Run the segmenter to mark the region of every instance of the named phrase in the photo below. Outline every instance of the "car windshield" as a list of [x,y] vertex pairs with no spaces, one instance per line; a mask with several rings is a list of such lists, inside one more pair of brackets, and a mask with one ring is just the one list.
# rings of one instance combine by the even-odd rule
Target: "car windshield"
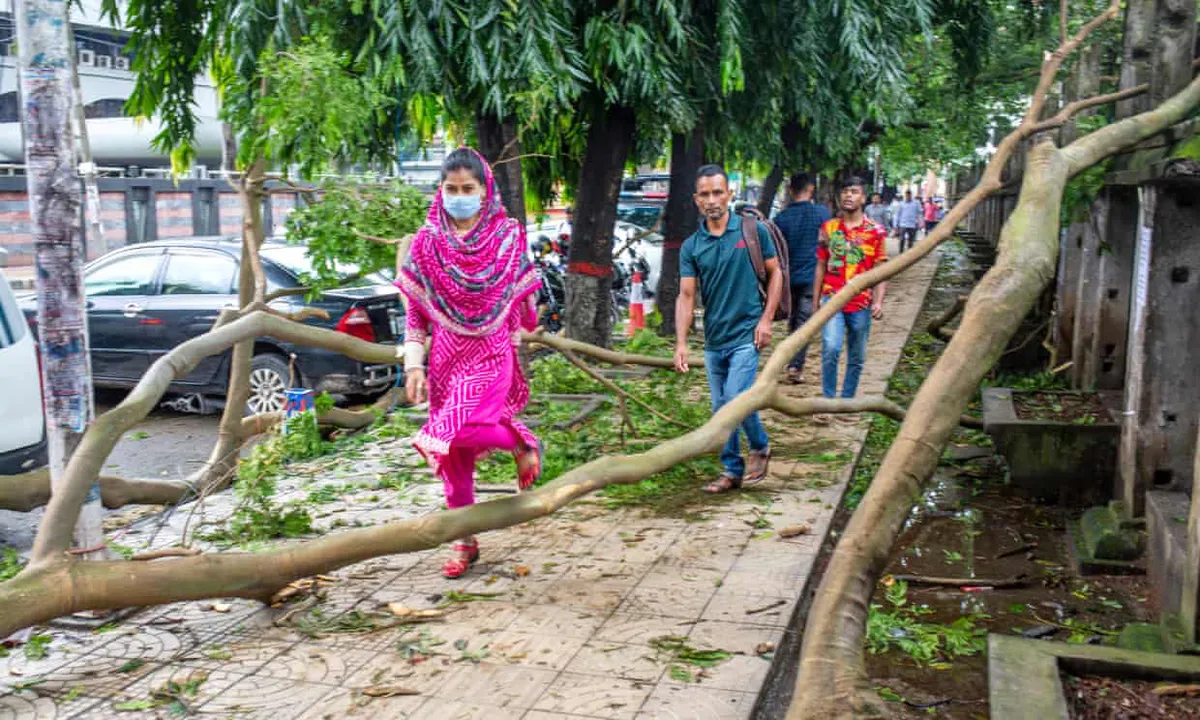
[[[262,252],[263,257],[279,265],[298,278],[312,273],[312,264],[307,255],[307,248],[299,245],[265,247]],[[375,272],[348,284],[352,286],[358,286],[370,284],[391,284],[391,279],[381,272]],[[359,273],[359,268],[355,264],[338,262],[333,266],[342,275],[348,277]]]
[[653,227],[661,214],[661,208],[654,206],[631,206],[623,205],[618,207],[617,215],[618,219],[627,222],[640,226],[646,229]]

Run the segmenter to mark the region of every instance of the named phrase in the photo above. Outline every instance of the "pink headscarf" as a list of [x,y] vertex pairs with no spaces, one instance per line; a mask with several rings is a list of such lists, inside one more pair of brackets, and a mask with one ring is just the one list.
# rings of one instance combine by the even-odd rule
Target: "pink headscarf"
[[490,335],[501,329],[515,306],[537,290],[541,284],[540,277],[528,257],[525,229],[514,219],[508,217],[498,194],[491,168],[481,155],[472,149],[484,168],[485,193],[480,218],[471,230],[459,238],[443,204],[443,193],[439,187],[424,225],[413,241],[408,261],[402,268],[396,283],[412,304],[417,304],[430,319],[457,334],[472,336]]

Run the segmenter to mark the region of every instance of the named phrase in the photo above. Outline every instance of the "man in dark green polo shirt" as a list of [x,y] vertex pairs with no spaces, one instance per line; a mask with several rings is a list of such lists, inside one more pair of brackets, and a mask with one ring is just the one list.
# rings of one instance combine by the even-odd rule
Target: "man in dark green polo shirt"
[[[699,170],[694,198],[703,220],[699,229],[683,243],[680,256],[681,287],[676,306],[677,339],[675,360],[676,370],[687,373],[687,336],[693,320],[697,284],[704,300],[705,365],[710,386],[711,404],[714,412],[755,383],[760,349],[770,345],[772,331],[771,322],[781,298],[783,278],[770,234],[760,222],[756,226],[768,278],[768,287],[764,303],[742,230],[743,218],[728,211],[732,196],[725,171],[719,165],[706,165]],[[757,413],[752,413],[734,430],[721,452],[722,474],[704,488],[710,493],[726,492],[765,477],[770,455],[768,438]],[[741,458],[739,430],[745,432],[750,449],[748,463]]]

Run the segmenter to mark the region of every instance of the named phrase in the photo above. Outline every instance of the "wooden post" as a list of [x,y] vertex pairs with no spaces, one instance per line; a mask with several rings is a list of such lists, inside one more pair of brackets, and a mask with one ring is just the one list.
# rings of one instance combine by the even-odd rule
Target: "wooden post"
[[1127,514],[1142,516],[1144,509],[1144,485],[1138,473],[1137,462],[1138,430],[1141,408],[1143,369],[1145,360],[1146,314],[1153,235],[1152,221],[1157,195],[1155,188],[1147,187],[1139,190],[1141,200],[1137,226],[1136,257],[1133,277],[1124,407],[1121,420],[1121,433],[1119,451],[1119,487],[1116,496],[1124,502]]
[[[1151,82],[1152,69],[1151,57],[1153,53],[1155,30],[1155,13],[1158,0],[1128,0],[1126,10],[1123,39],[1123,53],[1119,83],[1119,88],[1124,89]],[[1150,108],[1150,99],[1147,93],[1115,104],[1115,118],[1120,120],[1143,112]]]
[[1099,363],[1099,330],[1106,266],[1102,250],[1107,244],[1109,198],[1104,191],[1088,208],[1088,217],[1080,225],[1080,249],[1078,260],[1079,265],[1071,336],[1070,356],[1072,361],[1072,384],[1076,389],[1095,390]]
[[[1200,640],[1197,632],[1200,627],[1200,493],[1193,487],[1188,521],[1186,554],[1180,612],[1185,634],[1184,642],[1194,643]],[[1200,477],[1200,432],[1198,435],[1194,454],[1193,477]]]
[[[52,493],[60,493],[65,467],[93,415],[92,392],[82,271],[84,255],[80,223],[80,188],[75,169],[75,154],[71,123],[72,99],[72,63],[67,3],[62,0],[17,0],[16,25],[20,58],[28,190],[37,276],[37,312]],[[99,485],[94,482],[75,528],[75,544],[87,551],[103,548]],[[88,552],[89,557],[104,557],[104,552]]]

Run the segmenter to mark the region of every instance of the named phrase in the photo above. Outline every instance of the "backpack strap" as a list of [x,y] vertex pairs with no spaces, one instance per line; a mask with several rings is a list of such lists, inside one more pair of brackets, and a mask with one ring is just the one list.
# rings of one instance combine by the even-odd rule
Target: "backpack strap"
[[757,218],[750,212],[741,214],[743,236],[754,271],[760,282],[764,282],[766,278],[766,272],[762,249],[758,234],[758,227]]

